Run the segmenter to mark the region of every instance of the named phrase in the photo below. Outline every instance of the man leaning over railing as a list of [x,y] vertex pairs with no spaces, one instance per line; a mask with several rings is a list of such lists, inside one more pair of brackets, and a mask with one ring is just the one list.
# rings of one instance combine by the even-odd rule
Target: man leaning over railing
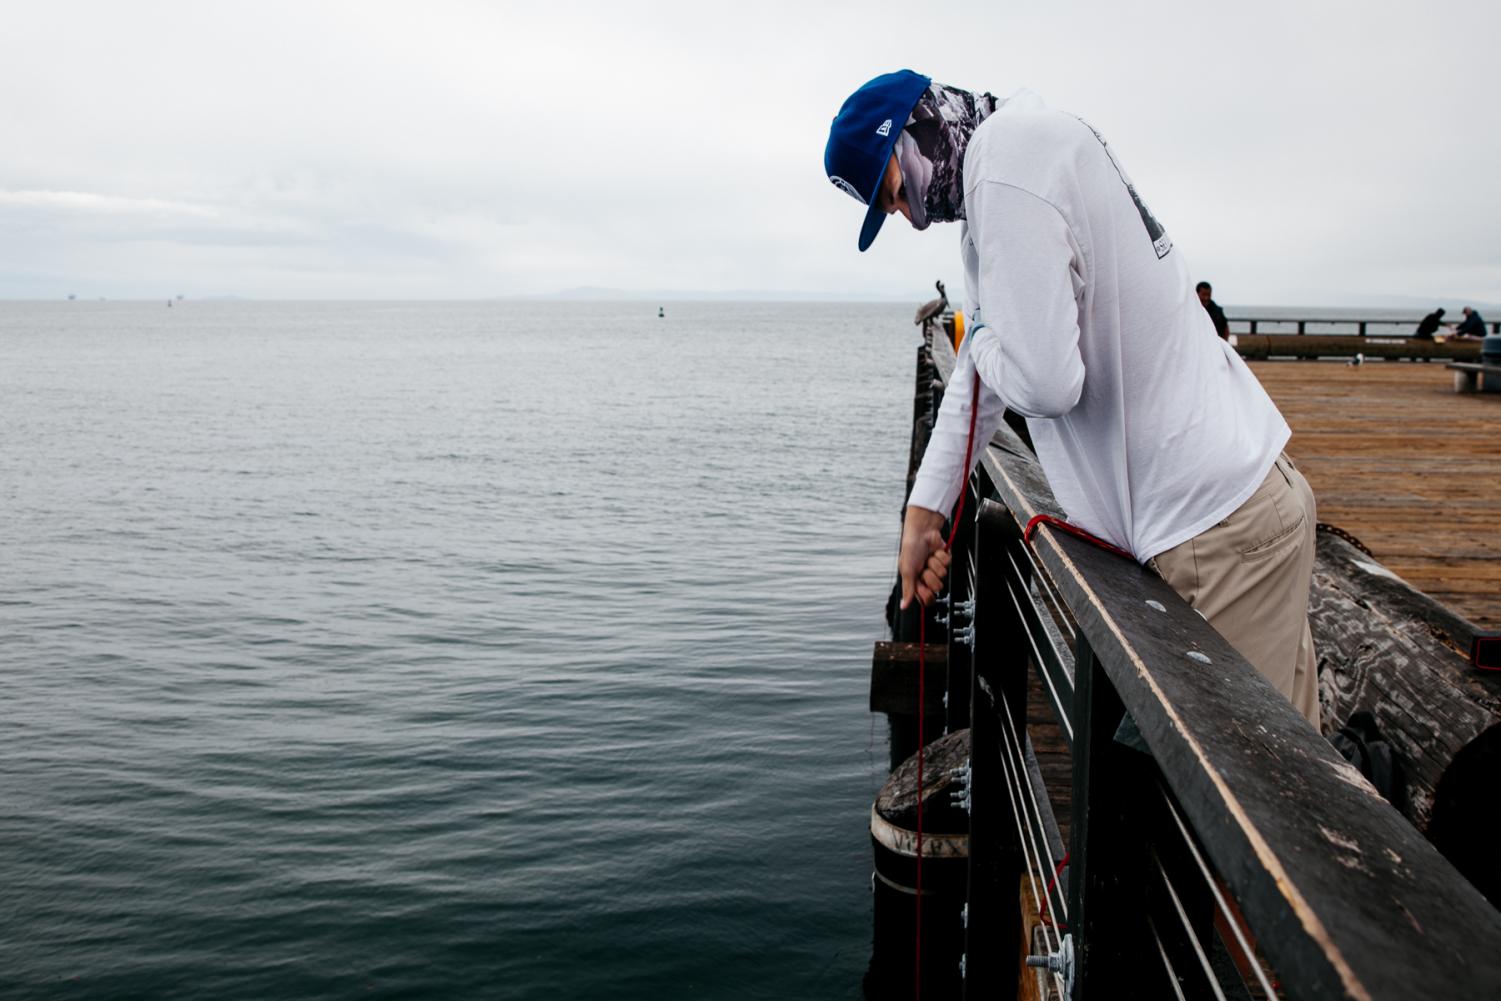
[[933,599],[949,567],[941,527],[970,471],[963,467],[973,378],[981,380],[975,442],[988,442],[1007,408],[1023,416],[1055,496],[1071,522],[1151,566],[1234,645],[1317,728],[1316,664],[1307,613],[1315,544],[1315,500],[1307,482],[1283,452],[1291,430],[1235,350],[1217,336],[1194,291],[1183,256],[1145,204],[1104,138],[1079,118],[1047,107],[1026,90],[1005,99],[951,88],[906,70],[873,79],[849,97],[833,122],[825,156],[829,179],[867,205],[858,246],[867,250],[887,215],[900,211],[918,231],[935,222],[959,221],[968,331],[908,504],[900,556],[902,604]]

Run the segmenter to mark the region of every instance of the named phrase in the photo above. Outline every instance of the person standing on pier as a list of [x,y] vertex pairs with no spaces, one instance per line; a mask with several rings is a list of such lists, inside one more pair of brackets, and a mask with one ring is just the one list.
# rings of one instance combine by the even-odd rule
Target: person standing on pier
[[1307,614],[1315,544],[1315,499],[1306,481],[1283,452],[1291,430],[1255,377],[1227,342],[1211,336],[1181,253],[1142,199],[1104,137],[1078,118],[1049,108],[1027,90],[1003,99],[944,86],[908,69],[872,79],[846,101],[831,125],[824,165],[831,182],[866,206],[857,244],[865,252],[888,215],[899,212],[919,231],[936,222],[958,222],[968,328],[953,376],[954,391],[946,393],[906,510],[900,559],[903,603],[932,600],[949,568],[942,527],[964,480],[972,379],[981,381],[975,441],[988,442],[1007,408],[1025,417],[1040,462],[1069,520],[1151,566],[1234,645],[1316,727],[1318,719],[1316,664]]
[[1208,281],[1201,281],[1196,286],[1196,292],[1200,302],[1212,320],[1216,332],[1221,339],[1228,339],[1229,335],[1228,321],[1223,311],[1212,298],[1212,287]]

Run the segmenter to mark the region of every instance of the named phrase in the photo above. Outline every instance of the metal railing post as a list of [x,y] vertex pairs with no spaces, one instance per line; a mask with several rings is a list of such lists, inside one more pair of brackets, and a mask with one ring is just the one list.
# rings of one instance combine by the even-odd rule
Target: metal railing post
[[977,519],[976,514],[977,493],[972,479],[963,487],[968,494],[964,516],[955,534],[951,555],[947,609],[948,671],[945,701],[945,720],[948,733],[970,725],[971,692],[977,621],[973,599],[975,586],[968,569],[975,543]]
[[1072,1001],[1164,997],[1160,960],[1156,962],[1156,948],[1142,921],[1149,854],[1134,804],[1148,791],[1139,780],[1144,755],[1113,740],[1124,713],[1123,703],[1081,634],[1076,650],[1074,721],[1074,807],[1072,824],[1070,910],[1075,965]]
[[1008,997],[1020,976],[1019,945],[1023,927],[1018,891],[1024,863],[1019,831],[1023,821],[1015,815],[1001,758],[1001,741],[1007,739],[1001,714],[1009,711],[1013,733],[1024,734],[1028,663],[1020,623],[1008,597],[1005,546],[1019,532],[1013,518],[1004,506],[986,498],[978,504],[974,543],[976,562],[974,591],[976,629],[971,694],[970,841],[964,994],[966,998]]

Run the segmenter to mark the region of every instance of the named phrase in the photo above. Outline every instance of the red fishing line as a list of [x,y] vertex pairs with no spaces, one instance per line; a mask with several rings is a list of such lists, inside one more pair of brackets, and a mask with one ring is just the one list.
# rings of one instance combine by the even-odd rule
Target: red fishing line
[[1029,520],[1024,531],[1024,541],[1031,542],[1038,526],[1045,524],[1084,540],[1104,550],[1135,561],[1134,555],[1088,532],[1081,528],[1053,515],[1039,514]]
[[[925,688],[926,608],[920,604],[919,619],[917,741],[919,745],[917,756],[915,908],[915,958],[914,962],[915,998],[921,1000],[921,943],[923,844],[923,803],[925,740],[924,736]],[[975,433],[981,381],[976,371],[972,388],[971,409],[964,462],[961,472],[959,497],[944,550],[951,551],[961,520],[965,504]]]
[[[917,741],[919,746],[917,758],[915,940],[915,997],[921,1001],[921,928],[922,908],[923,830],[925,684],[926,607],[920,610],[919,621]],[[960,491],[944,550],[950,552],[960,526],[965,505],[976,427],[981,381],[977,371],[973,383],[969,424],[964,463],[961,470]],[[1024,540],[1030,542],[1038,527],[1045,524],[1085,540],[1101,548],[1129,559],[1136,559],[1132,554],[1055,516],[1038,515],[1030,519],[1024,531]],[[1068,860],[1066,855],[1058,868],[1059,873]]]

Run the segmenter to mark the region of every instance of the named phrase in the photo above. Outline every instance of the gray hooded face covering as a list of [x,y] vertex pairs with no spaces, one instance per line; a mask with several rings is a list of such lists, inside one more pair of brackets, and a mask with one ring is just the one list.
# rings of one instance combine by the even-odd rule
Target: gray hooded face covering
[[964,218],[962,165],[964,153],[974,128],[1004,103],[987,93],[978,94],[949,87],[935,82],[920,97],[894,148],[902,176],[906,199],[911,209],[913,227],[922,231],[932,222],[956,221]]

